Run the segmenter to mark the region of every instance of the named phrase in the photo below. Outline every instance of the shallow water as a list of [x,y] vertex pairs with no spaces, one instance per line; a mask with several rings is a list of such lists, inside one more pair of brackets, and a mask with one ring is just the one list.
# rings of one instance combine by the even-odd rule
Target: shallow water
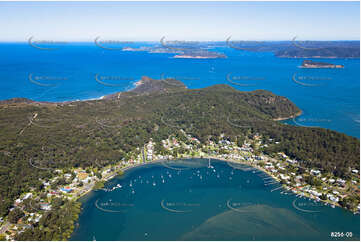
[[217,160],[190,159],[163,163],[151,164],[127,170],[123,176],[111,180],[105,185],[106,190],[94,191],[82,198],[83,209],[71,240],[224,240],[332,240],[331,232],[348,232],[349,239],[359,240],[360,217],[340,208],[333,208],[306,199],[300,198],[281,189],[273,190],[281,186],[277,183],[271,185],[272,181],[267,174],[249,167]]

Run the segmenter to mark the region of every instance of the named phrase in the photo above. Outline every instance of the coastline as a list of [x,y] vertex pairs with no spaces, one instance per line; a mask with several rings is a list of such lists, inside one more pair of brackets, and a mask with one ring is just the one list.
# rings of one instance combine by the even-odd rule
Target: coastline
[[[152,164],[155,164],[163,162],[174,161],[182,159],[211,159],[221,161],[228,163],[239,164],[245,165],[253,168],[266,174],[270,177],[275,181],[279,183],[280,187],[276,189],[283,189],[291,192],[298,197],[298,196],[311,199],[314,201],[319,202],[326,206],[329,204],[342,208],[338,203],[332,203],[321,201],[317,201],[314,197],[301,191],[296,189],[286,188],[285,184],[282,184],[280,179],[275,176],[270,172],[262,167],[247,163],[248,162],[242,162],[241,160],[229,159],[213,156],[196,156],[194,157],[185,157],[175,158],[170,160],[164,159],[160,160],[156,160],[144,163],[140,163],[123,167],[117,170],[112,174],[102,180],[105,183],[115,178],[125,174],[119,175],[119,171],[125,172],[130,170],[134,168],[140,167]],[[87,194],[98,189],[94,189],[95,183],[91,188],[82,194],[77,196],[76,201],[83,197]],[[352,212],[350,211],[346,209],[346,211]]]
[[295,118],[301,115],[302,115],[303,111],[302,110],[300,111],[295,114],[288,117],[281,117],[273,119],[273,121],[282,121]]

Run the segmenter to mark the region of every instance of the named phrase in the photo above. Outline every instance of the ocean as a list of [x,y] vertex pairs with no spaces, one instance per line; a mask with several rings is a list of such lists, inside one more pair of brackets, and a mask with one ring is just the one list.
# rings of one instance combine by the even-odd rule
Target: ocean
[[[134,88],[134,83],[144,75],[156,79],[171,77],[182,81],[190,89],[202,88],[217,84],[227,84],[241,91],[264,89],[288,98],[298,106],[303,112],[301,116],[284,122],[293,125],[327,128],[360,138],[360,59],[316,59],[314,60],[345,65],[343,69],[300,69],[303,59],[275,57],[273,53],[242,51],[223,46],[212,49],[226,54],[228,58],[210,59],[181,59],[171,58],[175,54],[132,51],[108,50],[97,46],[93,43],[71,43],[52,49],[42,50],[25,43],[1,43],[0,48],[0,100],[18,97],[23,97],[38,101],[62,102],[67,101],[97,99],[105,95]],[[163,164],[131,169],[122,177],[113,179],[105,185],[110,189],[118,185],[123,187],[112,191],[95,191],[82,198],[83,208],[78,224],[73,235],[72,240],[274,240],[331,240],[331,232],[343,232],[353,236],[346,239],[359,239],[359,216],[339,208],[333,208],[302,198],[297,198],[291,194],[281,194],[282,190],[272,191],[278,184],[266,187],[261,174],[232,167],[226,163],[213,160],[215,171],[206,167],[203,160],[192,161],[193,165],[199,162],[200,166],[185,170]],[[157,43],[135,43],[133,47],[150,46]]]
[[[295,119],[285,122],[294,125],[329,128],[359,138],[360,130],[360,59],[320,59],[314,60],[344,65],[344,69],[304,69],[297,67],[302,64],[303,59],[293,58],[279,58],[268,52],[254,52],[239,50],[228,47],[217,46],[212,50],[224,53],[229,58],[207,59],[183,59],[171,58],[175,54],[163,53],[150,53],[138,51],[132,51],[110,50],[98,47],[93,43],[68,43],[44,50],[33,47],[26,43],[1,43],[0,48],[0,100],[18,97],[23,97],[38,101],[60,102],[64,101],[96,99],[111,93],[128,90],[134,87],[134,83],[143,76],[148,76],[155,79],[171,77],[178,79],[191,89],[201,88],[217,84],[228,84],[241,91],[250,91],[258,89],[264,89],[288,98],[302,110],[303,114]],[[134,43],[132,47],[160,45],[158,43],[140,43]]]

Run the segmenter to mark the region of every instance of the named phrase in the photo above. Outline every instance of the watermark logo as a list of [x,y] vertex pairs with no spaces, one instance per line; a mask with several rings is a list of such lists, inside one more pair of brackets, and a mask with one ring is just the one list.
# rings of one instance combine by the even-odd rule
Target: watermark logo
[[119,76],[109,75],[105,75],[95,74],[95,76],[94,77],[96,82],[102,85],[109,87],[117,87],[123,85],[125,84],[123,83],[127,83],[135,80],[135,78],[129,77]]
[[196,169],[207,167],[207,165],[206,163],[202,161],[198,161],[183,159],[179,159],[175,160],[163,160],[159,163],[163,166],[169,169],[179,171],[187,170]]
[[[56,170],[60,169],[60,167],[66,163],[62,164],[60,163],[62,162],[56,162],[52,159],[51,158],[52,154],[45,154],[45,151],[41,151],[43,157],[42,158],[36,157],[38,158],[29,158],[28,162],[31,167],[41,170],[47,171],[51,171],[56,172]],[[43,148],[44,150],[44,147]]]
[[[227,116],[227,120],[226,118],[227,123],[234,127],[239,128],[252,128],[253,126],[262,124],[264,125],[266,124],[275,125],[276,123],[270,120],[264,120],[256,118],[250,118],[246,117],[242,119],[238,119],[243,115],[238,114],[240,115],[231,115]],[[237,119],[232,118],[232,116],[237,116]]]
[[319,213],[320,211],[316,209],[319,208],[322,206],[321,204],[314,201],[310,201],[303,200],[305,201],[299,201],[299,198],[296,198],[292,203],[293,207],[299,211],[307,213]]
[[101,36],[97,36],[94,40],[95,45],[100,48],[107,50],[115,50],[117,51],[122,50],[131,44],[134,44],[134,42],[128,41],[110,40],[101,40]]
[[331,121],[330,119],[322,118],[308,118],[302,117],[296,118],[295,116],[292,120],[294,124],[298,125],[296,126],[306,127],[317,128],[320,126],[312,126],[306,124],[308,123],[330,123]]
[[28,80],[33,84],[43,87],[54,87],[58,85],[62,82],[68,80],[68,77],[58,76],[39,75],[34,75],[33,73],[29,73],[31,74],[28,74]]
[[166,37],[164,36],[160,39],[160,43],[162,47],[168,49],[176,51],[180,51],[180,52],[193,50],[198,49],[199,51],[200,47],[200,42],[196,41],[175,40],[171,41],[166,41]]
[[245,207],[248,205],[252,205],[248,203],[236,202],[235,202],[230,199],[230,200],[227,201],[226,204],[227,207],[232,210],[239,213],[244,213],[251,212],[248,209],[242,208]]
[[163,72],[160,76],[160,80],[164,81],[165,82],[170,85],[178,87],[185,87],[184,83],[181,81],[198,81],[201,79],[199,78],[194,76],[180,75],[172,75],[174,76],[167,75],[164,73]]
[[245,51],[256,51],[263,47],[264,43],[263,41],[243,41],[245,40],[239,41],[231,41],[231,36],[229,36],[226,40],[226,45],[231,48],[233,49]]
[[295,36],[291,41],[292,45],[298,48],[305,50],[321,50],[326,48],[324,47],[322,47],[318,45],[320,44],[315,41],[297,41],[297,36]]
[[118,129],[122,127],[121,122],[123,121],[116,119],[117,120],[112,120],[104,118],[105,119],[101,119],[97,117],[96,117],[95,121],[101,128],[105,129],[109,128],[111,129],[118,128]]
[[68,43],[64,41],[42,40],[35,40],[33,36],[31,36],[28,40],[28,44],[32,47],[41,50],[55,50],[59,49],[64,45]]
[[228,73],[226,76],[226,81],[234,85],[245,87],[250,86],[254,86],[258,84],[256,83],[255,82],[259,81],[264,80],[266,79],[263,77],[259,77],[244,75],[233,75],[232,73]]
[[134,205],[133,203],[126,203],[114,201],[111,199],[108,200],[103,202],[98,199],[97,199],[94,204],[96,208],[103,212],[110,213],[120,213],[128,211],[126,210],[135,206]]
[[321,86],[325,84],[325,81],[329,81],[333,79],[331,77],[321,76],[311,76],[299,75],[296,73],[295,72],[292,76],[292,81],[297,84],[301,86],[308,87],[312,87]]
[[[171,128],[174,128],[179,130],[183,128],[183,129],[188,127],[183,127],[182,123],[183,124],[185,123],[185,119],[179,119],[175,118],[174,119],[175,114],[170,114],[166,115],[162,115],[160,119],[161,123],[162,123],[167,126]],[[172,117],[174,118],[170,118],[171,117]]]
[[160,206],[165,210],[169,212],[176,213],[189,213],[193,211],[196,208],[201,206],[200,203],[187,202],[183,201],[171,201],[167,202],[164,200],[163,199],[160,203]]
[[[234,169],[243,171],[248,172],[256,171],[257,169],[252,167],[248,165],[243,164],[229,161],[225,162],[232,168]],[[231,175],[233,175],[232,172]]]
[[329,56],[330,55],[334,55],[334,51],[331,51],[332,45],[329,44],[329,42],[322,41],[310,41],[312,40],[301,41],[297,40],[297,36],[295,36],[291,41],[292,46],[296,47],[296,48],[304,51],[304,54],[308,53],[306,54],[308,55],[304,57],[317,56],[321,56],[325,55]]

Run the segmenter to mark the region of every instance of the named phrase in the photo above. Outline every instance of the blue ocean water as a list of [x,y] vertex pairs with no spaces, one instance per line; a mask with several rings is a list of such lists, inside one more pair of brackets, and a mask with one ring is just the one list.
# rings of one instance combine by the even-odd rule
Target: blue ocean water
[[303,198],[299,198],[287,191],[282,190],[279,183],[272,183],[267,174],[243,165],[215,160],[210,160],[210,165],[206,159],[192,159],[188,160],[151,164],[129,170],[121,177],[116,177],[107,183],[104,190],[94,191],[82,198],[83,208],[71,240],[172,240],[269,240],[335,240],[331,232],[344,232],[343,240],[359,240],[360,232],[360,217],[338,207],[334,208]]
[[[71,43],[52,50],[41,50],[24,43],[1,43],[0,48],[0,100],[16,97],[24,97],[39,101],[53,101],[58,102],[72,100],[82,100],[96,98],[115,92],[129,90],[141,76],[148,76],[154,78],[174,77],[184,82],[189,89],[201,88],[216,84],[228,84],[242,91],[249,91],[259,89],[266,89],[278,95],[285,96],[295,103],[304,112],[297,119],[285,121],[294,125],[323,127],[359,137],[360,133],[360,59],[316,59],[321,61],[345,65],[344,69],[306,69],[298,68],[304,60],[298,59],[277,58],[271,53],[242,51],[226,47],[218,47],[213,50],[225,53],[229,57],[225,59],[178,59],[172,58],[173,54],[161,53],[131,52],[99,48],[93,43]],[[132,47],[153,45],[149,43],[134,43]]]

